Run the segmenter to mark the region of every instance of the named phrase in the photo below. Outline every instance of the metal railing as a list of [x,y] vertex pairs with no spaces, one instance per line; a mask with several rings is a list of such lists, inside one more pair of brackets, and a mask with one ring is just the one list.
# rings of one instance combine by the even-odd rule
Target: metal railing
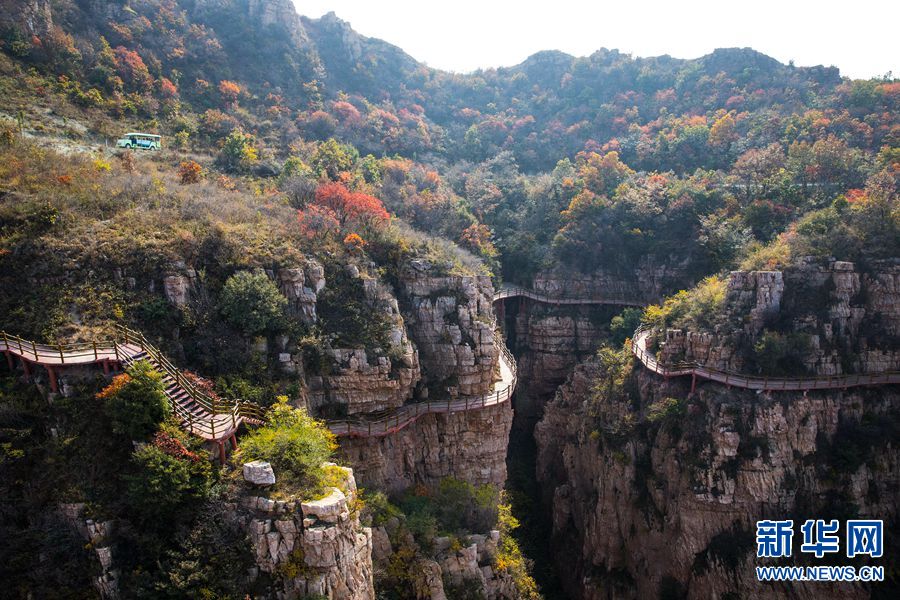
[[800,377],[779,377],[753,376],[706,366],[696,362],[680,362],[669,365],[661,363],[646,347],[647,339],[651,333],[651,327],[642,324],[635,332],[632,341],[632,352],[646,368],[664,377],[669,377],[690,375],[744,389],[767,391],[804,391],[822,389],[844,389],[861,386],[896,384],[900,383],[900,372],[892,371],[870,374],[812,376]]

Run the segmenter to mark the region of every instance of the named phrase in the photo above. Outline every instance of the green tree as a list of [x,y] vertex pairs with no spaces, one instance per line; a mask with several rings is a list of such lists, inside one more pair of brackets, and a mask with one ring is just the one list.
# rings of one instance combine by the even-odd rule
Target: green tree
[[254,430],[242,440],[240,455],[241,460],[264,460],[271,463],[278,481],[306,492],[309,497],[321,491],[324,478],[323,463],[331,459],[334,451],[337,447],[334,436],[322,422],[313,418],[303,409],[290,406],[283,395],[273,405],[267,424]]
[[258,151],[254,144],[255,142],[253,136],[236,129],[227,136],[216,160],[218,165],[224,169],[231,172],[242,173],[247,171],[258,159]]
[[640,308],[629,307],[623,310],[620,314],[613,317],[610,324],[611,344],[616,347],[621,346],[627,338],[631,337],[637,327],[640,325],[643,312]]
[[168,402],[165,395],[162,376],[148,361],[139,361],[129,366],[125,374],[116,377],[111,384],[97,395],[98,399],[103,400],[114,432],[135,440],[145,440],[156,430],[169,413]]
[[220,306],[223,315],[230,324],[250,335],[254,335],[276,329],[283,315],[287,301],[273,282],[262,272],[241,271],[233,275],[226,281],[221,295]]
[[205,499],[209,492],[212,480],[212,468],[209,461],[201,458],[183,456],[174,456],[154,444],[147,444],[134,452],[132,458],[136,472],[127,476],[126,499],[129,505],[135,512],[139,521],[153,524],[160,527],[170,527],[173,521],[181,521],[183,510]]
[[351,170],[359,157],[359,153],[352,145],[340,143],[333,138],[329,138],[328,140],[320,144],[310,161],[314,172],[320,177],[324,176],[336,181],[341,173]]

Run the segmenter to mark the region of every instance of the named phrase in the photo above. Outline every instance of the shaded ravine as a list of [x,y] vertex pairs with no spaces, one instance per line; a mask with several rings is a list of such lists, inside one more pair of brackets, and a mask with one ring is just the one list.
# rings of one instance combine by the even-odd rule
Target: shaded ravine
[[[518,401],[528,392],[527,387],[532,382],[520,380],[512,399],[514,414],[506,455],[507,475],[505,490],[513,515],[521,525],[513,534],[526,558],[532,562],[532,574],[540,589],[542,597],[546,600],[568,600],[557,572],[557,561],[553,560],[551,548],[552,523],[544,506],[539,485],[536,478],[537,445],[534,436],[534,427],[537,421],[532,415],[525,414],[517,408]],[[512,310],[503,312],[503,329],[507,348],[518,358],[521,351],[517,342],[515,323],[516,311]]]
[[[540,589],[542,597],[546,600],[568,600],[569,596],[564,593],[556,568],[557,562],[553,559],[551,549],[552,523],[542,503],[540,488],[536,478],[536,467],[537,449],[534,437],[534,420],[514,416],[507,452],[507,479],[505,488],[512,512],[521,526],[513,533],[523,553],[532,563],[532,574]],[[513,407],[517,398],[513,395]]]

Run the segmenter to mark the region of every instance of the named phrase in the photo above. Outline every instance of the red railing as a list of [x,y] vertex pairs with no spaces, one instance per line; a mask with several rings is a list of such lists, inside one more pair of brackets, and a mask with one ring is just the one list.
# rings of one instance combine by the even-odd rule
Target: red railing
[[[176,387],[166,394],[173,414],[183,422],[185,428],[191,433],[207,439],[217,440],[232,434],[246,417],[259,422],[265,420],[265,410],[252,403],[240,401],[228,401],[212,397],[200,390],[163,354],[140,333],[117,325],[115,336],[83,343],[50,345],[37,343],[0,331],[0,350],[10,352],[30,362],[50,367],[83,365],[109,361],[127,365],[135,361],[144,352],[168,381]],[[193,403],[200,411],[191,410]]]

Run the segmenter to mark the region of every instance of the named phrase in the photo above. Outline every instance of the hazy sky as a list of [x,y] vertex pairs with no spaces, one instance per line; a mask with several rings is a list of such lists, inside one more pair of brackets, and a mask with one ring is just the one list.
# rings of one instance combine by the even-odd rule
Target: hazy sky
[[402,48],[415,58],[437,68],[465,72],[481,67],[513,66],[538,50],[558,49],[574,55],[587,55],[601,47],[614,48],[640,57],[667,54],[683,59],[701,56],[718,47],[751,47],[785,62],[793,59],[798,67],[821,64],[838,66],[843,74],[853,77],[881,76],[889,71],[900,77],[900,3],[896,0],[855,0],[839,2],[832,0],[615,0],[547,0],[539,3],[532,0],[293,0],[300,13],[315,18],[332,11],[363,35],[380,38]]

